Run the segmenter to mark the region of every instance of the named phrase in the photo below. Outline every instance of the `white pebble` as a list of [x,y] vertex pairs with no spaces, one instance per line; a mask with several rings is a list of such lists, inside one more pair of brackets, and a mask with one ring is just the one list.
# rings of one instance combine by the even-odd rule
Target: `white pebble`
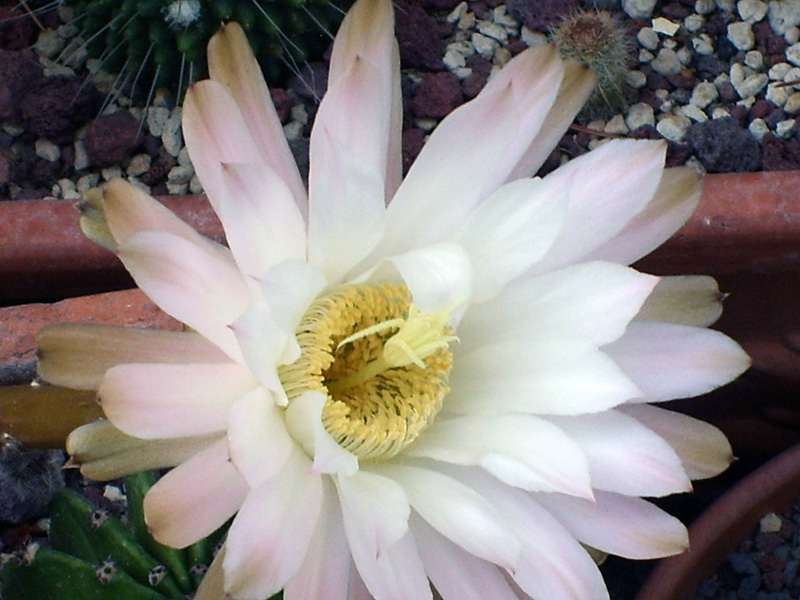
[[717,107],[713,109],[711,117],[713,119],[718,119],[730,116],[730,112],[726,108],[722,107]]
[[641,48],[639,52],[638,57],[638,62],[645,64],[651,62],[655,57],[649,50]]
[[291,107],[290,116],[291,120],[296,121],[304,125],[308,123],[309,119],[308,112],[303,104],[297,104]]
[[493,59],[493,65],[500,67],[504,66],[511,60],[512,56],[510,52],[506,48],[500,47],[496,52]]
[[2,124],[2,130],[7,134],[12,137],[16,137],[20,135],[25,131],[25,127],[21,125],[8,122]]
[[778,106],[783,106],[789,98],[789,92],[786,86],[781,86],[774,84],[768,84],[765,98]]
[[784,139],[788,139],[794,134],[796,119],[787,119],[777,123],[775,128],[776,134],[779,138]]
[[757,118],[752,120],[748,126],[748,129],[760,142],[766,134],[769,133],[769,128],[765,121],[761,118]]
[[188,150],[188,147],[184,146],[179,153],[177,157],[177,162],[181,165],[192,165]]
[[176,157],[183,146],[183,141],[181,125],[182,115],[182,107],[176,107],[172,112],[169,118],[165,124],[161,136],[162,142],[166,151],[172,156]]
[[169,183],[176,184],[188,184],[194,174],[194,170],[191,166],[177,165],[170,169],[167,179],[168,185]]
[[171,183],[167,182],[166,186],[167,190],[170,195],[186,195],[189,190],[189,183],[179,183],[181,184]]
[[692,62],[693,58],[691,51],[686,47],[681,47],[675,52],[679,60],[683,65],[688,66]]
[[625,122],[629,130],[633,130],[643,125],[654,125],[655,121],[653,108],[649,104],[642,102],[632,105],[628,110],[625,118]]
[[647,83],[647,77],[642,71],[638,70],[631,70],[626,73],[625,79],[627,84],[631,87],[635,89],[640,89],[645,87]]
[[203,188],[198,177],[196,175],[192,177],[189,185],[189,189],[190,193],[195,194],[199,194],[203,192]]
[[472,12],[465,12],[458,21],[457,25],[457,29],[461,31],[468,31],[472,30],[475,26],[476,20],[476,15]]
[[460,80],[464,80],[472,74],[472,69],[468,67],[465,67],[457,69],[453,72]]
[[687,131],[691,123],[690,119],[681,115],[667,115],[660,120],[656,126],[657,131],[666,139],[671,141],[680,142],[684,139]]
[[780,517],[774,513],[771,512],[763,516],[759,523],[759,529],[761,533],[776,533],[780,531],[782,527],[782,521]]
[[304,127],[302,124],[295,121],[291,121],[283,126],[284,136],[290,141],[296,140],[301,138]]
[[713,42],[709,35],[705,33],[701,33],[699,36],[692,38],[692,45],[696,53],[702,55],[706,56],[714,54],[714,49]]
[[442,60],[449,71],[453,71],[466,66],[466,61],[464,55],[452,49],[447,49]]
[[797,43],[800,39],[800,28],[796,26],[793,26],[788,29],[784,35],[784,38],[787,43],[791,45]]
[[39,55],[51,59],[55,58],[65,45],[65,39],[54,30],[46,29],[39,33],[37,40],[34,45],[34,48]]
[[122,176],[122,172],[120,167],[116,165],[112,166],[101,169],[101,175],[104,181],[109,181],[115,178]]
[[694,9],[697,14],[703,15],[708,14],[714,11],[716,7],[715,0],[696,0]]
[[768,17],[772,30],[779,35],[785,35],[789,29],[800,24],[800,3],[796,0],[770,0],[768,7]]
[[659,43],[659,37],[656,31],[653,28],[645,27],[640,29],[637,35],[637,40],[641,46],[649,50],[657,50]]
[[745,51],[752,49],[755,44],[755,37],[750,24],[746,22],[736,22],[728,25],[727,30],[727,37],[737,49]]
[[695,106],[704,109],[711,103],[715,101],[719,96],[716,86],[712,83],[704,81],[697,84],[693,90],[690,103]]
[[165,125],[170,115],[170,111],[168,108],[159,106],[153,106],[148,109],[146,123],[151,134],[157,137],[161,136]]
[[112,485],[107,485],[104,487],[103,496],[113,502],[120,502],[127,503],[127,497],[122,492],[119,487]]
[[770,80],[777,81],[783,81],[784,77],[789,71],[792,67],[788,63],[784,62],[774,64],[769,70],[768,73]]
[[77,190],[76,184],[68,178],[58,180],[58,186],[60,190],[61,197],[65,199],[76,199],[81,197],[81,195]]
[[679,107],[676,111],[675,110],[676,114],[684,116],[696,122],[700,122],[708,120],[706,113],[698,107],[692,104]]
[[794,67],[785,73],[783,80],[787,87],[790,85],[797,89],[800,87],[800,68]]
[[452,24],[457,23],[463,14],[468,11],[468,6],[466,1],[463,1],[455,7],[446,17],[446,22]]
[[741,99],[752,98],[762,91],[769,81],[767,75],[763,73],[756,73],[745,78],[739,85],[733,84]]
[[514,17],[508,14],[507,9],[505,5],[501,5],[493,8],[491,19],[493,23],[517,31],[519,24]]
[[755,50],[751,50],[745,54],[744,64],[747,66],[755,70],[762,70],[764,63],[763,55],[759,51]]
[[768,5],[760,0],[740,0],[737,4],[737,11],[742,19],[751,23],[755,23],[761,21],[766,16],[768,9]]
[[84,194],[90,190],[98,185],[100,178],[99,174],[95,173],[92,173],[87,175],[80,177],[77,182],[77,189],[79,193]]
[[148,171],[151,165],[151,157],[147,154],[141,153],[143,154],[138,154],[132,157],[126,169],[126,174],[129,176],[134,177],[142,175]]
[[682,65],[675,51],[667,48],[662,48],[654,60],[650,63],[653,70],[662,75],[666,76],[679,74],[682,69]]
[[622,115],[616,115],[607,123],[603,129],[606,133],[623,135],[629,133],[629,130],[626,124],[625,119]]
[[508,33],[506,29],[488,21],[481,20],[477,22],[477,28],[480,33],[499,42],[499,43],[504,44],[508,42]]
[[683,26],[689,33],[695,33],[701,30],[705,23],[705,19],[701,15],[695,14],[691,14],[684,19]]
[[446,50],[452,50],[459,53],[464,57],[467,58],[475,54],[475,50],[473,46],[467,41],[459,41],[451,43],[447,46]]
[[471,39],[472,44],[479,55],[487,60],[491,60],[499,47],[499,44],[496,40],[477,32],[472,34]]
[[736,4],[736,0],[716,0],[717,7],[720,11],[727,12],[733,12]]
[[795,92],[788,98],[786,102],[783,106],[784,111],[789,114],[796,114],[800,112],[800,92]]
[[61,156],[61,151],[60,147],[51,141],[46,139],[37,139],[34,144],[35,150],[37,156],[49,162],[55,162],[59,160]]
[[520,38],[527,46],[534,47],[548,44],[550,39],[544,34],[533,31],[524,26],[523,26],[520,33]]
[[657,0],[622,0],[622,8],[629,17],[634,18],[648,18],[651,16],[657,2]]
[[674,36],[676,32],[680,29],[680,24],[674,22],[664,17],[659,17],[652,20],[652,27],[654,31],[669,37]]

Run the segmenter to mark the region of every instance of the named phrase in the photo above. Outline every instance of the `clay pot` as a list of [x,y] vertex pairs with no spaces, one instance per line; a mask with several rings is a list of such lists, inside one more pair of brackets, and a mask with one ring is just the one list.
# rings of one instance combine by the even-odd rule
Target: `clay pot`
[[715,573],[727,556],[752,534],[762,517],[769,512],[780,512],[790,507],[800,496],[800,444],[785,451],[754,471],[717,499],[689,528],[690,548],[683,554],[662,560],[651,573],[635,600],[683,600],[689,595],[695,592],[700,583]]

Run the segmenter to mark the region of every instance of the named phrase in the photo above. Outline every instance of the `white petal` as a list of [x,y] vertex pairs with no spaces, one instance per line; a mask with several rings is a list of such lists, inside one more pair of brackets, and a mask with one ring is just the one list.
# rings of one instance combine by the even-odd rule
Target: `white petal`
[[305,233],[305,222],[295,202],[293,195],[282,179],[266,165],[257,163],[226,163],[221,166],[221,194],[217,199],[217,211],[224,226],[227,240],[239,267],[248,274],[255,277],[260,275],[270,267],[286,259],[305,259],[306,238]]
[[437,531],[468,552],[512,571],[519,558],[521,547],[518,540],[495,507],[473,489],[440,472],[423,468],[382,463],[374,466],[374,470],[397,481],[407,493],[411,506]]
[[642,395],[640,391],[609,357],[594,347],[581,342],[561,342],[525,343],[512,341],[507,343],[485,346],[468,354],[456,353],[449,383],[452,392],[447,397],[446,410],[459,414],[496,415],[511,412],[542,414],[579,414],[600,412]]
[[386,238],[379,250],[380,257],[398,253],[410,248],[410,244],[429,244],[440,240],[459,225],[477,203],[490,194],[504,182],[538,130],[554,102],[563,73],[561,61],[552,47],[541,47],[521,53],[491,80],[476,98],[453,111],[433,132],[390,204]]
[[496,417],[461,417],[436,421],[414,444],[405,450],[405,455],[424,457],[457,464],[481,466],[502,481],[510,485],[534,491],[558,491],[588,497],[592,496],[588,464],[578,445],[557,427],[546,421],[530,415],[515,414]]
[[285,412],[285,425],[292,437],[300,443],[306,453],[313,458],[312,472],[319,473],[340,473],[346,475],[352,475],[358,471],[358,461],[357,457],[337,444],[325,428],[322,422],[322,413],[327,397],[324,393],[313,392],[307,392],[292,400]]
[[533,268],[534,272],[540,273],[571,264],[590,256],[593,251],[618,234],[632,218],[644,210],[653,197],[662,175],[666,147],[666,143],[637,140],[613,140],[601,147],[571,161],[544,178],[572,182],[565,224],[558,238],[544,258]]
[[598,491],[593,502],[579,498],[560,494],[536,494],[536,501],[543,505],[581,542],[605,552],[632,559],[650,559],[681,553],[688,545],[688,535],[684,526],[676,519],[647,501],[638,498]]
[[510,281],[525,272],[542,257],[556,238],[563,222],[566,207],[567,187],[551,185],[540,179],[522,179],[503,186],[478,206],[467,219],[455,238],[469,253],[475,272],[474,301],[480,302],[492,298]]
[[612,410],[596,414],[573,417],[551,417],[550,420],[564,430],[584,452],[588,460],[591,483],[593,488],[635,496],[651,496],[658,497],[691,490],[691,484],[676,453],[664,440],[632,418]]
[[192,600],[218,600],[224,595],[224,571],[222,567],[225,553],[224,543],[209,566]]
[[98,392],[104,413],[115,426],[125,433],[147,439],[185,437],[225,430],[227,410],[235,398],[257,387],[257,382],[243,366],[233,363],[221,364],[124,364],[113,367],[106,373]]
[[658,321],[702,327],[709,327],[722,315],[722,302],[724,295],[720,293],[717,283],[712,277],[697,275],[687,275],[685,276],[668,276],[661,279],[643,305],[635,320],[640,321]]
[[652,201],[615,236],[589,254],[592,258],[625,264],[630,264],[649,253],[667,240],[686,222],[696,209],[700,201],[702,193],[701,177],[689,167],[680,167],[665,170]]
[[726,469],[733,460],[732,449],[724,434],[714,426],[683,414],[643,404],[621,406],[619,410],[633,417],[655,432],[669,443],[680,457],[684,468],[691,479],[703,479],[717,475]]
[[632,269],[611,263],[592,262],[581,264],[509,284],[501,295],[491,301],[471,306],[459,326],[458,334],[464,348],[516,340],[539,342],[549,339],[566,340],[578,340],[599,345],[610,342],[621,336],[630,320],[634,317],[657,282],[658,278],[636,272]]
[[238,510],[250,489],[243,477],[228,459],[227,441],[223,438],[165,475],[148,492],[143,503],[146,521],[149,529],[155,539],[166,545],[181,548],[208,536],[219,527]]
[[235,360],[240,360],[241,356],[234,337],[227,326],[238,317],[250,301],[250,293],[241,273],[237,268],[229,252],[214,252],[208,248],[167,233],[143,232],[133,236],[119,246],[119,256],[139,287],[166,312],[196,330],[218,346]]
[[491,563],[477,558],[442,536],[415,514],[411,521],[412,530],[419,541],[419,549],[427,574],[436,589],[444,600],[457,599],[462,600],[520,600],[510,587],[497,567]]
[[235,401],[230,408],[228,415],[228,427],[227,434],[229,446],[230,459],[246,479],[251,487],[255,488],[275,476],[285,463],[293,447],[293,443],[286,430],[283,419],[283,411],[277,407],[264,388],[259,387]]
[[738,344],[723,334],[713,330],[669,323],[633,322],[620,339],[603,348],[644,393],[643,400],[652,401],[662,401],[695,396],[706,393],[735,379],[750,366],[750,359]]
[[338,600],[348,600],[348,587],[352,562],[350,551],[344,529],[339,505],[332,482],[327,478],[322,478],[324,497],[316,529],[309,544],[308,552],[302,565],[295,576],[287,584],[283,593],[285,600],[306,600],[313,599]]
[[323,499],[323,490],[320,476],[310,473],[311,462],[299,451],[295,449],[282,469],[276,476],[248,494],[228,533],[226,555],[224,561],[226,593],[241,600],[263,600],[284,587],[297,573],[303,563],[319,518]]

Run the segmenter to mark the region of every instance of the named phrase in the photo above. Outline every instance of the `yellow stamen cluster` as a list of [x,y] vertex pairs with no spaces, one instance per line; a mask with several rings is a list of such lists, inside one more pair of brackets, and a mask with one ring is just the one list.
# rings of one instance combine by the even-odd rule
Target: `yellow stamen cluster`
[[449,389],[447,381],[453,358],[447,344],[455,339],[446,323],[450,310],[424,314],[413,306],[407,287],[390,284],[374,285],[364,284],[341,287],[317,299],[303,317],[296,334],[302,355],[295,363],[279,368],[280,377],[290,401],[308,390],[321,391],[328,396],[322,415],[323,426],[337,443],[363,460],[381,460],[394,456],[414,440],[433,422]]

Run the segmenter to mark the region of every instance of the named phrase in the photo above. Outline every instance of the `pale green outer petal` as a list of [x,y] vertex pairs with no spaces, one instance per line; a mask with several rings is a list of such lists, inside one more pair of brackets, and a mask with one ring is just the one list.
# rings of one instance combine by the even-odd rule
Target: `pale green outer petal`
[[243,600],[264,600],[284,587],[296,574],[303,563],[319,519],[324,498],[321,477],[310,472],[310,461],[301,451],[294,450],[281,471],[276,476],[248,493],[228,533],[226,554],[223,565],[225,572],[225,591],[235,598]]
[[725,435],[718,429],[710,424],[683,414],[644,404],[619,406],[619,410],[635,418],[667,441],[673,448],[681,459],[684,468],[691,479],[703,479],[716,476],[727,468],[733,460],[732,449]]
[[669,444],[635,419],[610,409],[602,413],[572,417],[548,417],[550,421],[562,429],[581,449],[587,458],[592,487],[596,490],[610,491],[633,496],[662,497],[669,494],[691,491],[691,484],[676,453]]
[[733,380],[749,368],[751,362],[749,357],[736,342],[719,332],[708,329],[668,323],[639,321],[631,323],[622,338],[602,348],[643,391],[640,401],[660,401],[697,396],[708,392]]
[[145,518],[149,530],[157,541],[171,547],[182,548],[208,536],[217,529],[238,510],[250,489],[243,477],[228,459],[227,440],[222,438],[166,474],[148,491],[143,503]]
[[668,276],[661,279],[643,305],[635,320],[640,321],[659,321],[703,327],[711,326],[722,315],[722,302],[724,295],[720,293],[717,283],[712,277],[700,275],[687,275],[683,276]]
[[90,324],[53,324],[43,328],[37,336],[38,358],[38,373],[41,378],[51,384],[84,390],[97,389],[106,371],[113,366],[126,363],[192,363],[221,364],[230,363],[230,358],[204,337],[195,333],[140,329]]
[[142,232],[126,240],[119,248],[119,256],[139,287],[166,312],[194,329],[218,346],[235,361],[241,361],[241,354],[233,334],[227,327],[245,310],[252,298],[242,274],[236,267],[229,255],[210,251],[204,247],[168,233],[154,232]]
[[232,22],[223,26],[209,42],[208,57],[210,77],[224,86],[233,97],[240,108],[246,124],[260,151],[266,164],[280,176],[290,189],[301,212],[307,215],[307,203],[305,189],[263,76],[244,33],[238,23]]
[[594,502],[561,494],[535,494],[535,500],[546,508],[580,541],[599,550],[627,558],[638,559],[651,559],[677,554],[687,549],[689,541],[686,529],[680,521],[643,499],[607,492],[597,491]]
[[70,456],[69,466],[78,466],[85,477],[100,481],[105,481],[142,471],[170,467],[180,464],[207,448],[222,437],[219,433],[187,438],[176,438],[164,440],[146,440],[133,437],[123,433],[105,419],[76,428],[66,440],[66,449]]

